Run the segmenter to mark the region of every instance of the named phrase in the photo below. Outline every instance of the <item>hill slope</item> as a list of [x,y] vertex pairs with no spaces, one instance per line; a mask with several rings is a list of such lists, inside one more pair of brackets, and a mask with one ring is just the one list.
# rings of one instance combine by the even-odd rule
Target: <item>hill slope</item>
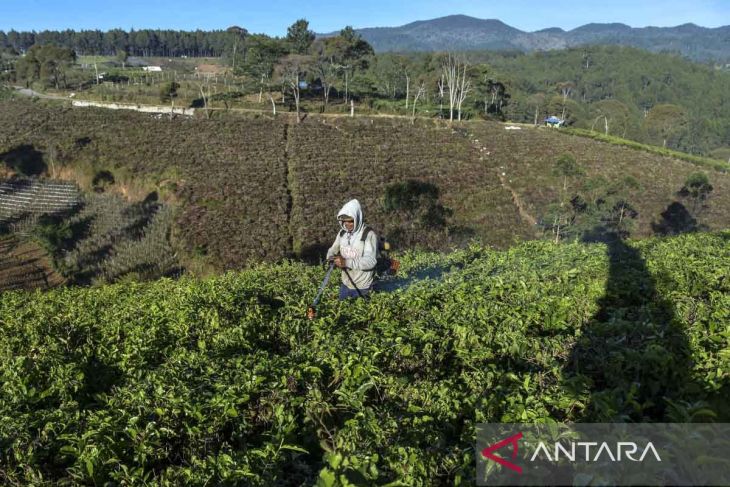
[[[653,222],[660,219],[662,211],[677,199],[676,193],[690,173],[703,169],[690,163],[540,128],[509,131],[501,124],[488,122],[468,123],[456,129],[426,119],[413,126],[399,119],[319,119],[312,117],[298,125],[264,119],[201,120],[156,118],[149,115],[92,109],[66,109],[23,102],[7,102],[0,109],[0,156],[19,146],[34,148],[27,151],[45,162],[50,145],[54,147],[59,172],[90,190],[93,179],[110,172],[114,183],[107,188],[135,201],[160,198],[180,208],[172,234],[184,252],[202,259],[215,269],[238,268],[260,260],[274,261],[310,250],[320,258],[322,246],[329,246],[337,228],[333,216],[346,200],[355,196],[365,204],[366,221],[385,234],[409,228],[417,244],[442,249],[462,244],[471,235],[499,248],[537,235],[534,222],[542,217],[547,203],[555,203],[562,180],[552,175],[554,163],[564,153],[572,154],[590,175],[602,175],[609,183],[626,174],[633,175],[643,187],[627,195],[639,214],[635,235],[651,235]],[[385,212],[383,197],[388,186],[412,180],[430,183],[439,190],[441,203],[454,211],[448,229],[430,233],[401,214]],[[730,227],[730,175],[707,170],[714,192],[700,223],[713,230]],[[29,133],[26,127],[44,127]]]
[[25,242],[13,237],[0,237],[0,292],[18,289],[47,289],[64,284],[64,279],[54,270],[47,253],[34,242]]
[[613,241],[607,245],[526,243],[502,252],[476,246],[448,255],[410,254],[402,260],[405,273],[392,293],[375,293],[372,301],[336,302],[334,285],[327,290],[316,320],[306,321],[305,311],[324,272],[319,268],[289,262],[203,280],[189,280],[54,290],[46,293],[0,293],[0,389],[0,483],[33,484],[42,482],[187,484],[308,485],[343,475],[353,483],[473,484],[476,422],[605,422],[638,421],[681,422],[706,419],[730,420],[730,281],[730,232],[634,242]]
[[[586,180],[595,177],[602,177],[609,181],[617,181],[626,176],[632,176],[642,185],[629,191],[626,199],[635,204],[638,212],[634,235],[646,237],[654,233],[652,223],[658,222],[662,213],[678,199],[677,194],[690,174],[697,171],[697,167],[682,161],[611,144],[549,130],[527,129],[510,131],[497,124],[476,124],[469,127],[469,131],[488,155],[482,156],[502,168],[509,185],[516,191],[528,212],[538,217],[545,213],[545,208],[558,200],[560,191],[560,177],[553,174],[551,170],[556,160],[563,154],[572,154],[586,171]],[[708,174],[715,185],[717,199],[706,208],[705,221],[715,221],[718,229],[730,227],[727,193],[730,189],[730,176],[709,170]]]

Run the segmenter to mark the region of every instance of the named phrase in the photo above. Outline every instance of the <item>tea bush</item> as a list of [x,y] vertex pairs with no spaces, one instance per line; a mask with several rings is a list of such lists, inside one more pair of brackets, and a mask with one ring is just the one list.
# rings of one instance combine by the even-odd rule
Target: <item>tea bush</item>
[[402,256],[404,275],[367,301],[336,302],[336,287],[330,286],[313,322],[304,317],[324,270],[288,261],[204,280],[182,279],[36,292],[0,293],[0,482],[8,484],[317,485],[472,485],[475,479],[475,426],[476,422],[651,421],[730,420],[730,280],[730,231],[632,242],[614,241],[607,244],[528,242],[502,252],[476,245],[448,254],[410,252]]

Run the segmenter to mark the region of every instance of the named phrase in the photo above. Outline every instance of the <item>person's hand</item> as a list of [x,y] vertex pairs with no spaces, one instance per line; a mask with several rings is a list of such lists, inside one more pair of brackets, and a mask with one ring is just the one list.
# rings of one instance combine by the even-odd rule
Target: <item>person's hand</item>
[[341,269],[346,267],[346,261],[343,257],[338,255],[333,260],[336,267],[341,268]]

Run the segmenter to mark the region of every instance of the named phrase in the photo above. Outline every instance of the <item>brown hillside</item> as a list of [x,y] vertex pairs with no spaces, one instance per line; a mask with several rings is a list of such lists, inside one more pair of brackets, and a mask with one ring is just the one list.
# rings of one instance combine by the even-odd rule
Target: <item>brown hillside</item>
[[47,253],[34,242],[22,241],[12,237],[0,237],[0,292],[18,289],[48,289],[64,284],[64,279],[54,271]]
[[[240,118],[204,120],[85,108],[71,109],[22,101],[0,102],[0,155],[23,145],[48,160],[49,147],[55,147],[55,162],[68,175],[87,185],[99,171],[111,171],[116,179],[110,190],[143,196],[151,191],[180,206],[175,237],[189,257],[201,258],[215,269],[240,268],[252,261],[275,260],[306,250],[319,249],[330,244],[336,230],[335,213],[348,198],[357,197],[364,204],[367,221],[377,229],[387,231],[395,224],[381,209],[386,185],[411,179],[430,181],[440,189],[442,203],[454,211],[454,224],[466,227],[487,243],[503,247],[516,240],[536,236],[534,221],[540,217],[545,206],[556,199],[557,179],[551,175],[552,166],[561,153],[571,153],[590,175],[600,174],[610,179],[631,173],[644,187],[630,196],[639,213],[636,235],[650,235],[652,223],[673,199],[688,174],[701,169],[690,163],[544,129],[506,130],[501,123],[469,122],[452,129],[426,120],[412,125],[403,119],[321,118],[310,116],[298,126],[281,120]],[[713,229],[730,227],[730,175],[707,170],[715,190],[703,222]],[[454,243],[447,237],[436,242],[444,248]],[[146,191],[129,192],[132,186]]]
[[289,130],[288,151],[293,180],[295,184],[292,219],[295,244],[304,248],[316,244],[330,245],[338,228],[334,218],[342,204],[349,198],[358,198],[366,210],[366,220],[378,229],[387,230],[397,225],[383,210],[381,201],[389,184],[415,179],[433,183],[441,191],[443,203],[454,212],[454,223],[469,228],[487,243],[498,246],[506,246],[516,238],[531,237],[531,229],[519,216],[508,192],[500,185],[495,168],[483,162],[478,152],[464,139],[447,127],[413,126],[401,120],[342,119],[294,126]]
[[491,154],[485,158],[491,163],[503,168],[509,183],[520,196],[528,211],[539,218],[547,204],[556,201],[559,187],[559,179],[551,174],[552,165],[562,154],[569,153],[585,168],[588,177],[600,175],[611,181],[630,174],[641,182],[642,188],[632,192],[629,199],[639,210],[634,236],[646,237],[652,234],[651,223],[657,221],[668,205],[677,200],[676,193],[683,185],[688,175],[698,171],[706,171],[714,188],[708,207],[702,218],[702,222],[712,229],[730,228],[730,176],[711,169],[705,169],[684,161],[581,137],[562,134],[553,129],[524,127],[520,130],[505,130],[502,124],[487,123],[469,125],[472,140],[476,139]]

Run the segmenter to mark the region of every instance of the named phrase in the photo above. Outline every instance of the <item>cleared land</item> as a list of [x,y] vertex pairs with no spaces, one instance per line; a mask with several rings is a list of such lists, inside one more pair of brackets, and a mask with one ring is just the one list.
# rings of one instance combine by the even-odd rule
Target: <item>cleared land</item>
[[65,282],[64,278],[55,271],[51,263],[48,253],[37,244],[33,242],[23,241],[13,237],[0,237],[0,292],[19,289],[49,289],[60,285]]
[[603,176],[609,181],[615,181],[627,175],[632,176],[641,183],[641,187],[630,192],[628,200],[639,210],[634,235],[644,237],[652,235],[652,222],[659,220],[661,213],[677,198],[676,193],[680,190],[689,174],[699,171],[707,172],[714,189],[703,219],[705,224],[714,229],[730,228],[730,175],[703,168],[688,162],[581,137],[563,134],[551,129],[525,127],[521,130],[505,130],[501,124],[471,124],[468,131],[489,154],[484,156],[486,161],[503,169],[509,184],[519,194],[529,213],[540,216],[547,205],[557,201],[561,180],[551,173],[552,166],[562,154],[572,154],[586,171],[586,177]]

